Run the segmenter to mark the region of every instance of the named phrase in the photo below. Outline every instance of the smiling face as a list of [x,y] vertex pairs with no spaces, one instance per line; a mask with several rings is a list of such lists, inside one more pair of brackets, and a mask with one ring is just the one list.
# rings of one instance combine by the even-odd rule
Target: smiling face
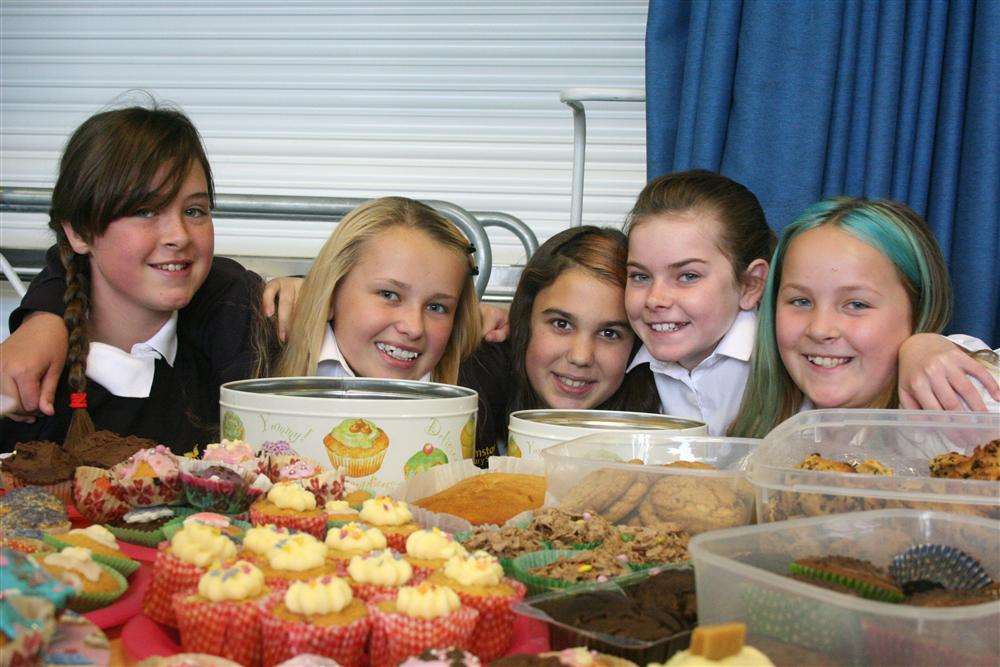
[[[207,276],[214,252],[214,234],[206,178],[201,165],[194,161],[174,199],[160,209],[142,209],[111,222],[103,234],[86,243],[65,223],[64,228],[75,252],[89,255],[91,274],[91,296],[94,313],[98,320],[125,323],[146,329],[166,321],[174,311],[186,306]],[[159,177],[167,170],[161,169]]]
[[466,260],[453,249],[443,246],[424,232],[395,225],[364,243],[359,260],[337,286],[333,300],[331,316],[337,343],[348,365],[359,377],[418,379],[433,371],[443,355],[451,334],[468,267]]
[[824,225],[799,234],[788,246],[776,301],[776,338],[781,358],[791,378],[809,399],[819,408],[849,408],[870,406],[890,388],[897,372],[897,358],[900,345],[912,334],[912,313],[907,292],[893,264],[882,253],[835,225]]
[[673,361],[690,370],[707,357],[730,328],[741,308],[752,309],[759,297],[737,283],[731,261],[720,248],[721,224],[715,215],[704,211],[690,210],[653,216],[632,229],[629,236],[626,306],[629,322],[652,356],[659,361]]
[[632,347],[633,335],[627,324],[621,288],[609,282],[600,280],[584,269],[571,269],[564,272],[549,286],[539,291],[533,302],[530,323],[531,336],[525,354],[525,366],[531,386],[549,407],[563,409],[587,409],[599,405],[612,395],[622,383]]

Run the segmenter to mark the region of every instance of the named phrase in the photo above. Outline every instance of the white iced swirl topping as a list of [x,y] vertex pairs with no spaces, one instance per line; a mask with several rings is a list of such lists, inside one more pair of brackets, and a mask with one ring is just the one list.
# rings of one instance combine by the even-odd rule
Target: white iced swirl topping
[[444,572],[445,576],[464,586],[496,586],[503,580],[503,568],[495,557],[484,551],[478,551],[470,555],[460,555],[450,558],[445,565]]
[[445,586],[437,586],[425,582],[415,587],[402,587],[397,594],[396,607],[400,613],[419,618],[430,619],[444,616],[458,609],[461,604],[459,597],[452,589]]
[[316,499],[314,494],[293,482],[279,482],[272,487],[266,496],[269,501],[279,508],[297,511],[308,511],[316,509]]
[[216,528],[202,524],[194,524],[183,527],[172,536],[170,543],[170,552],[181,560],[199,567],[206,567],[212,564],[226,561],[235,557],[236,553],[235,545]]
[[407,504],[403,501],[399,501],[387,496],[378,496],[364,501],[360,514],[362,520],[375,526],[401,526],[412,521],[412,514]]
[[108,529],[98,523],[84,528],[73,529],[69,531],[68,535],[77,535],[85,537],[104,546],[114,550],[118,550],[118,545],[115,537]]
[[244,548],[255,554],[263,555],[274,546],[277,542],[292,535],[288,529],[275,527],[272,523],[266,525],[253,527],[246,531],[243,540],[243,544]]
[[229,601],[238,601],[259,596],[265,589],[265,580],[262,571],[254,565],[244,560],[240,560],[228,567],[219,567],[211,569],[199,578],[198,591],[199,595],[214,602]]
[[406,541],[406,551],[409,556],[420,559],[447,559],[457,555],[467,554],[466,549],[454,539],[454,536],[435,527],[434,528],[416,531],[409,536]]
[[171,508],[164,506],[154,506],[156,507],[137,508],[127,513],[122,517],[125,522],[131,524],[137,524],[149,522],[164,518],[168,518],[174,516],[174,512]]
[[296,533],[277,542],[265,553],[271,567],[278,570],[301,572],[324,565],[328,547],[308,533]]
[[325,505],[325,510],[328,515],[357,515],[358,511],[351,507],[350,503],[344,500],[329,500]]
[[89,549],[77,547],[68,547],[59,552],[45,556],[42,562],[65,570],[60,575],[60,579],[72,586],[76,592],[80,592],[84,586],[81,576],[92,583],[100,580],[101,566],[93,560]]
[[386,549],[387,541],[383,533],[376,528],[363,526],[364,525],[352,522],[338,528],[333,528],[328,531],[325,542],[330,548],[340,551],[352,553],[363,553],[374,550]]
[[412,566],[395,551],[389,549],[381,551],[375,551],[365,555],[353,556],[348,564],[348,573],[355,582],[383,586],[399,586],[408,582],[411,578],[413,573]]
[[307,616],[322,615],[340,612],[350,604],[353,598],[353,593],[347,582],[338,577],[328,575],[306,582],[294,582],[287,590],[284,597],[285,606],[294,613]]

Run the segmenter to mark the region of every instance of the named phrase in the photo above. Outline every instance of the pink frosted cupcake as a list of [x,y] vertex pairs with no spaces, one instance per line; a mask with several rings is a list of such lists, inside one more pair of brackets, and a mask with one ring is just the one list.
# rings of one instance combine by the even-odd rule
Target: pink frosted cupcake
[[337,528],[333,528],[328,531],[325,542],[329,549],[327,557],[336,567],[340,574],[346,573],[350,560],[356,556],[361,556],[374,551],[387,549],[387,542],[383,533],[376,528],[366,526],[362,524],[351,522]]
[[359,517],[362,521],[380,529],[386,536],[390,547],[401,552],[406,551],[406,539],[421,527],[413,520],[413,516],[406,502],[396,500],[387,496],[376,496],[363,502]]
[[421,529],[410,534],[406,541],[406,558],[419,573],[427,575],[444,567],[446,562],[454,556],[467,554],[466,550],[451,534],[435,527],[430,529]]
[[224,439],[219,443],[206,444],[201,460],[245,467],[255,471],[257,464],[253,448],[247,443],[241,440],[230,440]]
[[414,573],[411,565],[397,552],[389,550],[371,552],[362,556],[356,556],[352,558],[347,568],[348,579],[355,596],[365,600],[370,600],[379,596],[394,596],[400,587],[413,583]]
[[409,657],[430,648],[449,646],[468,648],[478,615],[475,609],[463,607],[457,594],[449,588],[422,583],[418,587],[403,587],[394,598],[383,599],[369,603],[369,610],[373,618],[373,625],[370,649],[372,667],[394,667]]
[[213,568],[199,578],[196,591],[178,593],[173,596],[172,605],[177,618],[182,648],[187,652],[211,654],[232,660],[244,665],[259,664],[262,651],[260,609],[271,593],[265,584],[263,573],[252,564],[245,561],[238,561],[228,567]]
[[345,667],[362,667],[365,663],[364,651],[370,632],[371,620],[364,602],[354,597],[350,587],[344,580],[333,576],[324,576],[310,581],[293,583],[281,598],[273,597],[263,606],[261,621],[263,632],[263,665],[269,667],[298,655],[306,653],[332,658]]
[[470,555],[458,555],[449,559],[443,568],[429,577],[426,582],[449,587],[456,592],[463,605],[478,610],[479,616],[471,639],[470,648],[485,664],[502,656],[509,650],[512,639],[515,615],[511,607],[525,597],[526,587],[518,581],[504,577],[503,569],[497,558],[484,551],[478,551]]
[[167,448],[159,444],[156,448],[141,450],[122,463],[115,465],[112,470],[126,501],[134,508],[172,504],[181,494],[179,461]]
[[142,607],[147,616],[156,621],[171,626],[176,626],[177,621],[172,602],[173,595],[180,592],[187,592],[198,587],[201,576],[211,567],[235,559],[236,549],[232,541],[222,535],[218,528],[202,524],[191,524],[176,532],[170,542],[161,544],[153,568],[153,577],[143,599]]
[[321,540],[326,537],[327,517],[325,510],[317,507],[316,496],[294,482],[282,482],[276,484],[271,488],[266,497],[254,503],[250,509],[251,523],[255,526],[270,524],[309,533]]

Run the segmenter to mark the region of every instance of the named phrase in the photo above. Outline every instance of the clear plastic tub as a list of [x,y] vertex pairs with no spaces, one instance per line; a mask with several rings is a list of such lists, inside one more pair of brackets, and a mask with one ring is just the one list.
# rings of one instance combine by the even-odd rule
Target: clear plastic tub
[[[688,648],[691,629],[697,620],[693,617],[694,603],[694,580],[690,567],[680,568],[656,568],[608,583],[585,585],[533,597],[515,605],[514,610],[520,614],[543,621],[548,624],[551,649],[557,651],[567,648],[583,646],[596,651],[625,658],[639,665],[646,665],[652,662],[663,662],[676,652]],[[578,622],[570,622],[574,607],[601,614],[613,606],[618,611],[627,598],[635,599],[640,609],[646,609],[642,616],[670,616],[678,624],[672,631],[665,629],[658,635],[650,630],[651,622],[646,618],[636,621],[646,626],[641,639],[623,635],[635,627],[626,619],[611,623],[620,631],[615,634],[588,629]]]
[[[629,433],[606,433],[586,436],[544,449],[540,454],[545,465],[549,493],[558,505],[570,511],[591,510],[618,524],[655,527],[667,523],[680,523],[690,534],[752,523],[754,509],[753,490],[744,476],[751,454],[760,441],[747,439]],[[682,461],[710,465],[713,469],[664,466]]]
[[702,534],[692,540],[690,547],[696,573],[699,622],[703,624],[740,621],[748,624],[748,643],[765,651],[777,663],[856,665],[995,665],[1000,663],[1000,601],[962,607],[932,608],[872,601],[814,586],[785,576],[792,560],[809,556],[848,555],[886,568],[893,556],[912,546],[931,542],[959,548],[978,560],[994,578],[1000,577],[1000,522],[981,518],[936,512],[900,509],[875,511],[787,521]]
[[[755,491],[758,522],[780,521],[790,518],[880,509],[903,508],[940,510],[1000,519],[1000,481],[931,478],[928,462],[937,455],[949,452],[971,453],[975,447],[1000,437],[1000,414],[886,410],[817,410],[798,414],[780,425],[767,436],[754,455],[748,477]],[[874,459],[893,469],[893,476],[884,476],[803,470],[795,467],[813,452],[829,459],[852,462]]]

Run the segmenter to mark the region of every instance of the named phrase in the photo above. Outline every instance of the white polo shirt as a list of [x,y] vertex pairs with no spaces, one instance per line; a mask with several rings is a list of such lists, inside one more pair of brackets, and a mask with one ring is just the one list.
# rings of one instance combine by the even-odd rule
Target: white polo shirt
[[733,323],[711,354],[690,371],[675,362],[662,362],[653,358],[644,345],[639,349],[628,370],[647,362],[652,370],[659,397],[661,413],[706,422],[710,436],[722,436],[738,412],[749,374],[750,360],[754,347],[757,322],[756,311],[740,311]]
[[[323,377],[358,377],[346,362],[340,350],[333,332],[332,323],[328,323],[320,350],[317,368],[317,375]],[[431,373],[427,373],[419,380],[425,382],[431,382]]]
[[155,362],[157,358],[162,358],[172,367],[175,360],[177,351],[177,328],[178,314],[176,310],[167,321],[149,340],[134,344],[129,352],[108,344],[97,342],[90,342],[88,351],[86,373],[87,377],[101,385],[115,396],[130,398],[145,398],[149,396],[155,373]]

